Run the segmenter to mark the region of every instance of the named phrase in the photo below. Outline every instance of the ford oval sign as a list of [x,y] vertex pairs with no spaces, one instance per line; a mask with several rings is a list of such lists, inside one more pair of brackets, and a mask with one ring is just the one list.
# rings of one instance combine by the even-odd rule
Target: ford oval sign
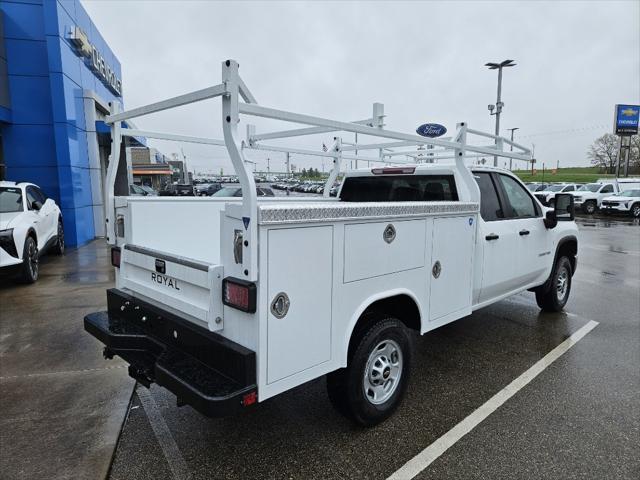
[[428,123],[419,126],[416,130],[416,134],[417,133],[422,136],[427,137],[433,138],[441,136],[445,134],[447,130],[443,125],[432,123]]

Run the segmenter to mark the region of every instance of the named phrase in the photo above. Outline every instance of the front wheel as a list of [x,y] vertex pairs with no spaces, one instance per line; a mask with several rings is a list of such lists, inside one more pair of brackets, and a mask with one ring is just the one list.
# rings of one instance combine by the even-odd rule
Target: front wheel
[[630,210],[630,213],[633,218],[640,218],[640,203],[636,203],[634,204],[633,204]]
[[30,284],[37,281],[39,273],[39,261],[37,245],[35,239],[29,235],[25,241],[23,252],[23,261],[21,271],[21,277],[24,283]]
[[558,259],[552,273],[549,287],[546,291],[542,290],[538,290],[535,292],[537,305],[544,311],[549,312],[558,312],[562,310],[567,303],[570,293],[572,281],[572,267],[571,262],[568,257],[563,256]]
[[339,412],[349,417],[359,424],[365,426],[373,426],[388,418],[398,407],[404,395],[408,383],[412,356],[411,340],[406,328],[398,319],[387,317],[373,322],[358,338],[347,368],[333,372],[327,376],[327,387],[330,400]]
[[590,214],[594,214],[597,208],[597,205],[595,201],[591,200],[589,200],[583,205],[583,209],[585,213]]
[[64,231],[62,219],[59,219],[58,221],[56,242],[53,249],[55,253],[59,255],[63,255],[65,250],[65,244]]

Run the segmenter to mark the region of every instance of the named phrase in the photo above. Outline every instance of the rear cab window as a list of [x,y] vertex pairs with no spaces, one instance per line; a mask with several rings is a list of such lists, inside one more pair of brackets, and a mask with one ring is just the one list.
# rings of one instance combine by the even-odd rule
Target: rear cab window
[[454,176],[450,175],[387,175],[379,176],[346,177],[340,195],[341,202],[392,202],[415,201],[458,201],[458,196]]
[[480,205],[481,211],[480,211],[482,219],[486,222],[500,220],[505,218],[504,211],[498,195],[496,186],[490,173],[486,172],[473,172],[474,177],[479,186],[481,197]]

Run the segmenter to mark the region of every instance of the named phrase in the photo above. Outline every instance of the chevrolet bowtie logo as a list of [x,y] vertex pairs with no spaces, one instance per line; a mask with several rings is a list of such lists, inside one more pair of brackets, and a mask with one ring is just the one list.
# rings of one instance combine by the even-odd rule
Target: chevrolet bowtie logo
[[631,108],[628,108],[624,110],[621,110],[621,114],[625,116],[633,116],[637,115],[638,111]]

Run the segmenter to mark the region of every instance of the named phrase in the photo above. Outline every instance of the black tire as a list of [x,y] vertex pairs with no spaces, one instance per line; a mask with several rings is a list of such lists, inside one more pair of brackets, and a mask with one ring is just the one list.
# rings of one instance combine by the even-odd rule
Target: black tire
[[39,272],[39,264],[37,244],[35,239],[31,236],[28,236],[25,241],[23,252],[23,261],[21,269],[21,278],[24,283],[31,284],[37,281]]
[[597,209],[597,205],[596,201],[592,200],[587,200],[584,204],[582,208],[584,213],[588,214],[590,215],[595,213]]
[[63,255],[65,251],[65,244],[64,231],[63,222],[61,218],[58,221],[57,233],[57,237],[56,242],[53,247],[53,252],[59,255]]
[[558,312],[562,310],[566,304],[570,295],[572,280],[572,264],[568,257],[563,256],[558,259],[553,269],[548,289],[544,290],[536,290],[535,295],[538,306],[545,312]]
[[555,208],[555,198],[553,198],[549,200],[548,205],[551,208]]
[[630,211],[630,215],[634,218],[640,218],[640,203],[635,203],[631,206]]
[[338,411],[362,426],[373,426],[385,420],[399,407],[408,385],[412,355],[412,343],[406,327],[396,318],[386,317],[372,321],[365,330],[361,331],[356,339],[346,368],[333,372],[327,376],[327,389],[330,401]]

